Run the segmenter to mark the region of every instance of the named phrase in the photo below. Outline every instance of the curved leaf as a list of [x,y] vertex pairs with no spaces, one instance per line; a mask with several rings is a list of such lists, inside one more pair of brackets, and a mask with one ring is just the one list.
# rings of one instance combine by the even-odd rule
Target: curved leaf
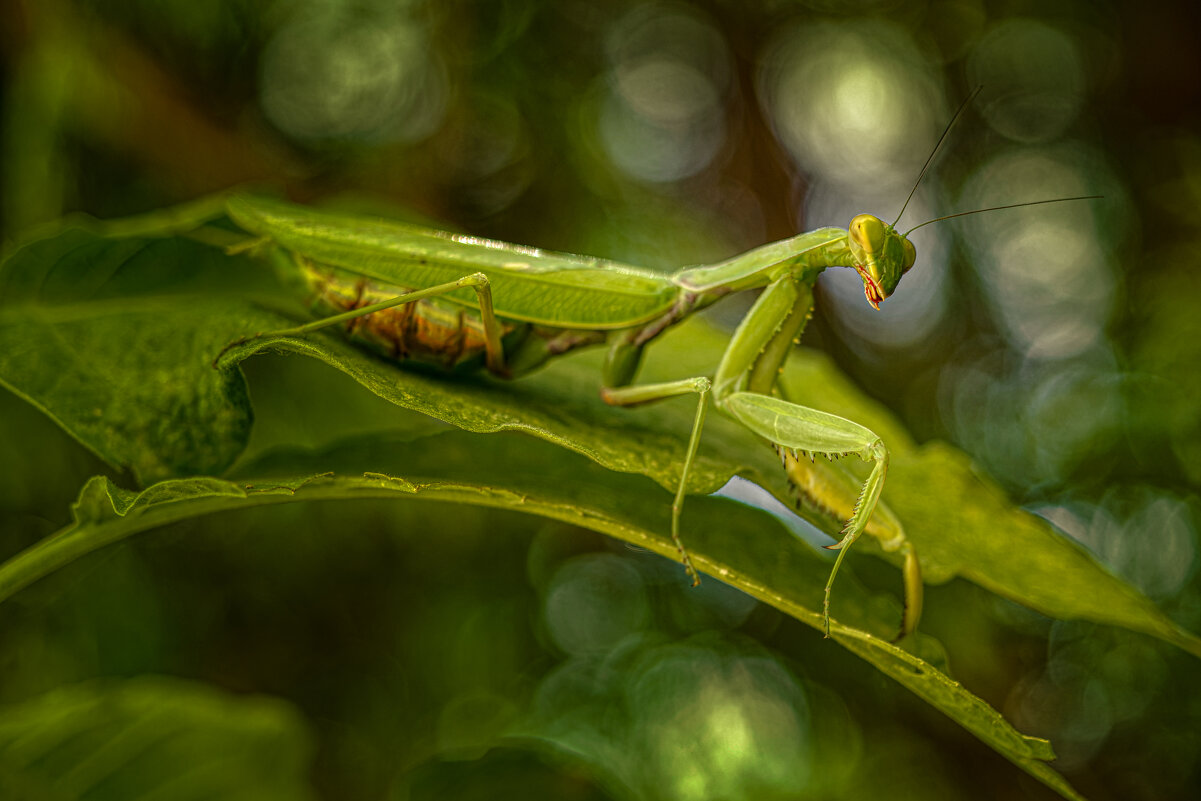
[[[0,272],[0,380],[43,409],[90,449],[144,479],[223,472],[247,444],[251,415],[245,382],[235,364],[256,352],[271,350],[304,354],[337,368],[384,400],[473,432],[521,431],[585,455],[608,469],[645,475],[671,490],[677,483],[695,401],[687,397],[634,409],[609,408],[598,398],[600,355],[594,351],[563,357],[536,374],[514,382],[402,368],[323,331],[307,337],[266,337],[229,348],[216,371],[211,361],[235,336],[293,325],[299,305],[282,303],[287,315],[254,301],[279,288],[261,266],[185,239],[110,238],[71,229],[18,250]],[[1179,629],[1150,602],[1047,523],[1009,504],[997,490],[974,476],[965,457],[940,443],[917,449],[902,427],[819,356],[802,350],[788,362],[781,389],[792,400],[866,424],[882,437],[894,455],[883,501],[867,530],[883,534],[902,526],[916,546],[926,580],[938,583],[960,575],[1015,601],[1060,618],[1086,618],[1153,634],[1201,656],[1201,640]],[[710,414],[689,485],[691,493],[711,493],[738,473],[790,502],[792,493],[772,452],[730,419]],[[707,374],[718,361],[726,337],[692,321],[668,332],[649,349],[642,376],[647,381]],[[833,517],[805,507],[800,513],[829,534],[837,533],[856,496],[854,459],[832,464],[819,459],[812,469],[828,481],[845,484],[845,506]],[[881,553],[870,536],[855,548]]]
[[[218,511],[300,501],[374,497],[439,500],[510,509],[577,524],[671,557],[676,553],[666,527],[671,495],[640,476],[614,474],[560,448],[513,434],[483,437],[452,431],[416,439],[358,438],[329,451],[278,451],[244,467],[246,480],[184,479],[161,482],[139,493],[122,490],[101,476],[87,483],[75,508],[77,522],[0,566],[0,600],[65,563],[104,545],[168,523]],[[994,710],[932,664],[945,660],[940,644],[921,634],[910,644],[920,656],[886,642],[900,620],[896,601],[871,595],[849,576],[840,576],[830,637],[932,704],[1010,760],[1068,798],[1080,798],[1046,762],[1054,757],[1048,742],[1018,733]],[[686,516],[690,549],[698,567],[821,631],[821,607],[829,562],[791,535],[781,524],[758,510],[721,498],[700,498]],[[323,466],[335,472],[289,473]],[[355,472],[365,464],[374,466],[371,472]]]

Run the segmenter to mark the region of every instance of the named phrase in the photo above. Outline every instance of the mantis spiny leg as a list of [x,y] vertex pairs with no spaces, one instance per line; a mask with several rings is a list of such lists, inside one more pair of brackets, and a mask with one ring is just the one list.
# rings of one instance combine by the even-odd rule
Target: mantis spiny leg
[[[758,299],[733,336],[722,359],[714,383],[714,401],[718,408],[773,444],[777,451],[791,452],[791,456],[820,454],[834,459],[853,452],[873,464],[872,471],[861,488],[852,513],[840,533],[840,541],[831,547],[840,551],[826,585],[823,609],[826,636],[829,636],[829,608],[832,584],[848,548],[863,533],[879,499],[887,470],[888,452],[880,438],[867,428],[838,416],[805,407],[772,395],[780,371],[794,342],[798,341],[813,307],[812,291],[808,282],[786,275],[773,282]],[[919,566],[911,545],[901,535],[898,542],[885,543],[886,550],[901,550],[905,555],[905,610],[900,637],[913,631],[920,613],[922,585]],[[790,482],[797,491],[804,493],[804,487],[790,476]]]
[[874,465],[862,487],[851,516],[842,529],[840,542],[826,547],[839,552],[825,588],[823,611],[827,637],[829,633],[829,611],[831,588],[846,552],[864,530],[880,496],[887,470],[888,452],[880,438],[867,428],[839,417],[795,404],[776,397],[740,391],[727,396],[720,402],[721,408],[744,425],[770,441],[778,448],[790,452],[793,456],[819,454],[833,459],[853,452]]

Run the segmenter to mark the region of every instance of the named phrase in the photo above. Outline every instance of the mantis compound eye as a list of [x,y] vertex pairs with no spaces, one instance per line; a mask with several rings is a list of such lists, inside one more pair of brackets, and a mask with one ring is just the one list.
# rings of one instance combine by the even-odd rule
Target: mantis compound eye
[[849,234],[855,243],[869,253],[879,252],[883,248],[885,237],[885,225],[876,217],[869,214],[860,214],[853,219],[849,228]]
[[902,237],[903,251],[902,270],[902,274],[908,271],[914,264],[916,260],[916,251],[914,245],[906,238]]

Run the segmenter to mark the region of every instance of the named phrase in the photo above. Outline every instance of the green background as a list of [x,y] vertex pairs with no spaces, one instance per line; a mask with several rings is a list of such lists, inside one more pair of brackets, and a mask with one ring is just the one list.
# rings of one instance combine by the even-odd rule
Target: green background
[[[944,438],[970,454],[1017,502],[1047,517],[1189,630],[1201,629],[1197,557],[1201,438],[1196,210],[1201,200],[1201,69],[1197,14],[1173,6],[1081,3],[927,3],[247,2],[24,2],[0,9],[4,77],[0,220],[7,247],[68,212],[107,218],[143,212],[243,183],[263,183],[302,201],[323,200],[501,239],[663,268],[720,260],[752,246],[870,211],[892,221],[947,119],[976,85],[985,87],[953,132],[899,227],[970,208],[1096,192],[1105,200],[981,215],[915,232],[919,263],[879,314],[866,306],[855,275],[824,275],[805,344],[825,350],[869,393],[897,413],[919,441]],[[381,502],[301,504],[230,513],[168,527],[84,559],[0,606],[0,702],[87,705],[86,679],[132,679],[105,742],[137,756],[137,725],[155,731],[153,673],[205,683],[159,717],[219,716],[242,758],[202,765],[206,777],[234,776],[247,798],[486,798],[513,788],[544,798],[1050,798],[1054,795],[871,668],[791,619],[711,580],[690,592],[675,564],[564,524],[461,504]],[[1051,621],[961,581],[928,588],[923,628],[945,643],[955,676],[1025,732],[1052,740],[1061,772],[1090,799],[1193,798],[1201,785],[1197,659],[1148,637],[1094,624]],[[5,557],[64,525],[84,479],[107,468],[31,406],[7,392],[0,397],[0,546]],[[245,363],[257,415],[255,443],[317,444],[384,410],[337,372],[266,355]],[[105,759],[64,756],[79,797],[139,797]],[[873,587],[895,588],[895,570],[866,558],[854,567]],[[0,790],[36,799],[41,789],[8,776],[0,759]],[[733,326],[743,309],[734,300],[715,309],[717,322]],[[210,754],[211,743],[179,738],[179,754]],[[264,706],[225,710],[217,690]]]

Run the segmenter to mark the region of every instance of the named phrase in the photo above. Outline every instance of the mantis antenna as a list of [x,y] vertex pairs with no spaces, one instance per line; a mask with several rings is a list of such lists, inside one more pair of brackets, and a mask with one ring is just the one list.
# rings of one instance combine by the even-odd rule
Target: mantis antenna
[[955,123],[969,104],[982,91],[983,85],[977,87],[961,104],[947,125],[924,165],[897,217],[892,226],[896,226],[903,214],[934,159]]
[[[983,88],[982,84],[976,87],[972,92],[960,105],[948,123],[924,165],[892,226],[896,226],[902,216],[946,138],[960,116],[973,99],[979,95]],[[1027,202],[966,211],[931,219],[909,229],[903,236],[907,238],[912,231],[929,224],[953,218],[990,211],[1051,203],[1103,198],[1099,195],[1092,195]]]
[[990,211],[1023,207],[1043,204],[1091,199],[1101,199],[1105,196],[1097,195],[1091,195],[1026,202],[979,209],[961,212],[932,219],[915,226],[904,233],[903,237],[908,237],[909,233],[919,228],[932,223],[963,216]]

